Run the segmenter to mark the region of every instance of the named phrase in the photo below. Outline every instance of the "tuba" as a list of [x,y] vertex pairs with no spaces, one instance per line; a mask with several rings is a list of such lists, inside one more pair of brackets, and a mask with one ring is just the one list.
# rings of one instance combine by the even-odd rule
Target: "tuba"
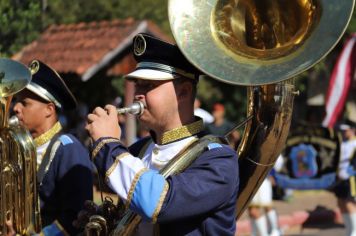
[[[168,4],[169,18],[171,29],[178,46],[189,61],[208,76],[223,82],[234,85],[246,86],[248,99],[246,124],[242,140],[238,148],[240,171],[240,187],[237,202],[237,219],[240,217],[264,179],[273,166],[284,145],[288,135],[291,121],[295,91],[293,77],[311,67],[319,61],[334,47],[344,32],[352,14],[355,0],[341,1],[327,0],[186,0],[169,0]],[[115,223],[116,227],[113,231],[107,229],[107,217],[93,216],[87,226],[85,235],[132,235],[141,218],[129,210],[120,215],[120,220]],[[188,166],[201,151],[201,147],[197,146],[188,152],[183,152],[182,156],[175,158],[160,172],[166,176],[178,173]]]
[[248,91],[247,121],[241,143],[237,150],[239,156],[240,174],[240,187],[237,202],[237,219],[241,215],[273,166],[285,143],[289,130],[295,93],[293,77],[313,66],[325,56],[336,44],[342,36],[351,17],[354,6],[355,0],[344,1],[324,0],[190,0],[183,1],[176,0],[169,0],[169,19],[174,37],[180,49],[191,63],[211,77],[229,84],[246,86]]
[[27,67],[18,62],[7,59],[0,59],[0,102],[1,106],[0,111],[0,156],[1,154],[0,165],[1,170],[0,179],[1,183],[0,190],[0,228],[1,235],[7,235],[6,221],[11,220],[16,232],[21,235],[30,235],[31,232],[39,232],[40,228],[40,217],[36,178],[36,151],[34,143],[28,131],[18,124],[15,118],[9,119],[9,111],[12,95],[25,88],[31,79],[31,74]]

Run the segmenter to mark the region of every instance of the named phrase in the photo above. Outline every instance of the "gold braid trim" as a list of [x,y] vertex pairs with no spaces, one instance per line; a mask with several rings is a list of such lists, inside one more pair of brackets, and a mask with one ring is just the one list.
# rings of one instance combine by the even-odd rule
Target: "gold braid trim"
[[135,175],[129,190],[128,196],[125,204],[125,210],[127,210],[128,209],[132,199],[135,188],[139,179],[144,172],[148,171],[148,169],[146,168],[141,169],[136,175]]
[[152,217],[152,223],[155,224],[157,220],[158,215],[160,212],[164,201],[166,196],[169,189],[169,185],[167,181],[165,184],[159,200],[159,201],[155,210]]
[[59,220],[55,220],[54,223],[54,224],[58,225],[57,226],[60,230],[65,236],[70,236],[63,227],[58,221]]
[[92,152],[92,157],[93,161],[94,159],[100,150],[104,145],[108,143],[115,142],[121,143],[118,139],[110,138],[106,139],[105,139],[100,142],[99,143]]
[[107,182],[109,181],[109,177],[111,174],[115,169],[119,163],[120,160],[125,157],[130,156],[130,154],[126,152],[124,153],[123,153],[116,157],[114,162],[106,172],[105,175],[105,181]]
[[351,176],[349,179],[351,192],[351,196],[354,197],[355,197],[356,193],[355,177],[356,176]]
[[165,132],[162,137],[160,141],[159,139],[158,142],[160,144],[165,144],[173,142],[178,140],[181,139],[192,136],[201,132],[204,128],[203,120],[201,119],[198,120],[190,124],[179,127],[169,131]]
[[35,137],[34,141],[37,147],[41,146],[51,140],[55,134],[57,134],[62,128],[61,123],[57,121],[53,127],[52,127],[47,131],[36,138]]

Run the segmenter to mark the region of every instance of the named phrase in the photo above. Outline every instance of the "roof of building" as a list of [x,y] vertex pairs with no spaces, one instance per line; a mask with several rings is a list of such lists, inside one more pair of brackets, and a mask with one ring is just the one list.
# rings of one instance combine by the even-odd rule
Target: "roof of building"
[[[84,82],[89,79],[106,66],[111,65],[115,68],[120,68],[112,62],[116,58],[130,46],[135,35],[142,32],[149,33],[168,41],[173,41],[170,37],[164,34],[153,22],[145,20],[141,21],[137,21],[131,18],[123,20],[117,20],[74,24],[62,25],[51,25],[41,34],[39,38],[26,46],[19,52],[13,56],[13,59],[20,61],[27,64],[34,59],[42,60],[60,73],[73,73],[79,75]],[[109,74],[115,74],[112,69]]]

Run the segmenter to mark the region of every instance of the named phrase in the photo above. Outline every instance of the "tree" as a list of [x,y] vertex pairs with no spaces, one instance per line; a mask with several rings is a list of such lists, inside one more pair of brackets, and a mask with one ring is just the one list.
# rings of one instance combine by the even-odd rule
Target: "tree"
[[113,0],[103,0],[99,1],[95,0],[79,0],[75,1],[67,0],[51,0],[48,5],[45,12],[45,24],[64,24],[82,22],[87,22],[103,20],[109,20],[118,18],[123,19],[130,17],[140,20],[145,19],[153,20],[167,32],[169,32],[169,28],[167,6],[167,0],[157,0],[153,1],[149,0],[141,0],[133,2],[129,0],[111,1]]
[[0,36],[1,40],[0,47],[0,55],[7,57],[19,51],[22,46],[27,44],[34,40],[38,35],[42,27],[41,22],[41,18],[40,3],[36,0],[0,0],[0,7],[1,11],[0,18],[1,25],[0,26]]
[[354,11],[350,22],[348,27],[347,30],[348,33],[355,33],[356,31],[356,11]]

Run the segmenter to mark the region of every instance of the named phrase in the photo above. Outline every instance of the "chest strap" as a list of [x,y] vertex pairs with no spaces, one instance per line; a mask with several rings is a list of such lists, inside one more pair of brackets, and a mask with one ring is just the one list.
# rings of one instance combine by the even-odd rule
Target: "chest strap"
[[55,134],[51,140],[45,152],[45,154],[39,167],[37,174],[37,181],[39,185],[41,185],[44,177],[46,173],[47,173],[51,163],[53,160],[56,152],[61,143],[61,141],[57,138],[61,135],[60,131],[59,133]]

